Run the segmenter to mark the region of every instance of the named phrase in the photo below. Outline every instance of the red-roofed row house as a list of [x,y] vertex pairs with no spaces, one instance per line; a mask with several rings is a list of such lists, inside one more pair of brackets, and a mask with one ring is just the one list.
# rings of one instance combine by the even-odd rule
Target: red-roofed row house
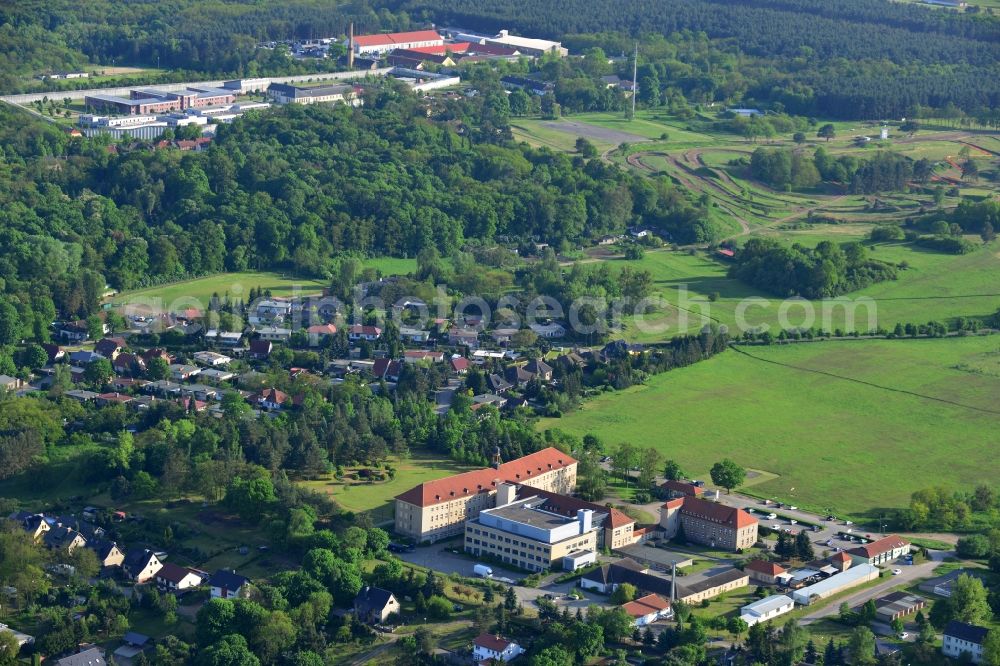
[[395,498],[395,531],[419,541],[434,541],[462,534],[465,521],[479,516],[479,511],[496,506],[497,486],[505,482],[530,486],[541,490],[564,494],[570,494],[576,487],[577,461],[567,454],[550,447],[492,468],[481,469],[422,483]]

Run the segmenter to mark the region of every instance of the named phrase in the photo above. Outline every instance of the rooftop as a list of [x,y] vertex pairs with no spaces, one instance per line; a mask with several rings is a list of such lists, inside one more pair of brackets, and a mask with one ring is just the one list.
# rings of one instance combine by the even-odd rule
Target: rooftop
[[693,516],[708,521],[723,524],[738,529],[750,526],[758,522],[744,510],[693,497],[686,497],[681,508],[681,513]]
[[848,551],[850,554],[869,558],[873,558],[896,549],[907,547],[911,543],[895,535],[890,535],[873,542],[859,546]]
[[649,594],[621,606],[621,608],[632,617],[641,617],[665,610],[670,607],[670,602],[666,599],[656,594]]
[[771,576],[775,576],[785,572],[785,568],[775,563],[762,560],[752,560],[745,565],[745,570],[757,572]]
[[496,517],[542,529],[549,530],[571,523],[578,522],[575,516],[571,518],[543,509],[544,501],[538,497],[530,497],[493,509],[487,509],[482,512]]
[[988,630],[986,627],[977,626],[954,620],[948,623],[944,629],[943,634],[949,636],[976,644],[981,645],[985,640]]
[[787,605],[794,603],[792,599],[785,595],[772,595],[746,605],[741,609],[743,613],[752,613],[758,615],[762,615]]

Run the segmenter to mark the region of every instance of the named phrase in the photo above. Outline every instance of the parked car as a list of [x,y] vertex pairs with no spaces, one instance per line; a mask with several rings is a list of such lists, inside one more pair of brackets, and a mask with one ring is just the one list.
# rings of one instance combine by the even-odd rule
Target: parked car
[[902,572],[902,570],[898,568],[894,568],[892,571],[892,575],[900,575]]
[[769,513],[766,518],[769,520],[775,520],[777,517],[778,516],[774,513]]

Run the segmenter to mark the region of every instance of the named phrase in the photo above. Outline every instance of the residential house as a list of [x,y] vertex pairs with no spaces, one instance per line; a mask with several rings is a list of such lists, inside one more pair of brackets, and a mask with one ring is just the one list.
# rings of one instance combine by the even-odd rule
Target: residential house
[[232,361],[231,357],[211,351],[197,351],[193,355],[195,362],[208,367],[215,368],[227,366]]
[[403,365],[401,362],[393,359],[381,358],[374,361],[370,370],[371,374],[377,379],[392,382],[398,381]]
[[86,546],[87,542],[86,538],[78,531],[66,526],[59,525],[45,531],[42,540],[45,546],[51,550],[59,552],[65,555],[71,554],[78,548]]
[[235,598],[245,596],[250,580],[245,577],[238,575],[235,571],[220,569],[213,574],[208,581],[211,591],[211,598]]
[[266,360],[269,356],[273,348],[273,344],[271,341],[262,339],[251,340],[249,347],[249,355],[251,359],[258,360]]
[[636,627],[644,627],[657,621],[672,616],[672,612],[669,600],[657,594],[648,594],[639,598],[621,605],[621,609],[631,616]]
[[31,535],[32,540],[37,542],[52,528],[45,519],[44,514],[28,514],[24,515],[20,512],[16,515],[15,519],[19,521],[26,532]]
[[291,329],[281,327],[267,326],[262,326],[255,329],[258,339],[277,342],[286,342],[290,340],[292,332]]
[[751,580],[759,583],[772,585],[777,583],[777,576],[786,572],[786,569],[776,563],[758,559],[748,561],[743,570],[748,573]]
[[128,553],[122,563],[122,569],[127,578],[137,583],[144,583],[152,579],[162,566],[162,564],[155,554],[150,549],[137,550]]
[[132,666],[139,655],[152,645],[150,636],[130,631],[125,633],[122,638],[123,644],[116,649],[113,654],[115,662],[118,666]]
[[527,370],[522,366],[515,366],[517,365],[507,367],[504,372],[504,378],[510,385],[517,386],[526,384],[534,379],[535,375]]
[[96,399],[96,404],[99,406],[106,406],[118,404],[123,405],[131,403],[133,399],[131,396],[117,392],[109,392],[98,395]]
[[69,359],[71,364],[81,366],[85,366],[104,357],[94,352],[85,350],[70,351]]
[[0,374],[0,391],[17,391],[25,386],[25,382],[21,379],[3,374]]
[[449,362],[452,371],[460,375],[465,375],[467,372],[470,364],[467,358],[459,356],[453,356]]
[[[57,330],[58,337],[69,342],[81,342],[87,340],[89,337],[88,327],[86,321],[76,321],[74,322],[65,322],[58,325]],[[105,332],[107,332],[107,327],[105,324]]]
[[180,364],[172,364],[170,367],[171,378],[175,381],[180,382],[187,381],[201,372],[201,368],[192,365]]
[[363,622],[371,624],[382,624],[393,614],[399,614],[401,609],[399,602],[391,592],[378,587],[366,586],[358,594],[354,601],[354,609],[357,617]]
[[154,359],[161,359],[169,365],[173,363],[174,359],[167,351],[161,348],[152,348],[140,353],[140,355],[148,367]]
[[108,568],[120,566],[124,563],[125,555],[115,542],[104,539],[92,539],[86,544],[87,548],[93,550],[98,560],[103,568]]
[[104,338],[95,343],[94,350],[96,353],[109,360],[113,361],[126,347],[126,343],[124,339],[119,336],[114,338]]
[[540,381],[545,382],[550,382],[553,378],[553,368],[540,358],[536,358],[529,361],[525,366],[525,370],[530,373]]
[[95,401],[99,394],[95,392],[87,390],[72,390],[64,392],[64,396],[78,401],[83,403]]
[[419,363],[423,361],[428,361],[432,363],[444,362],[444,352],[425,350],[406,350],[404,353],[404,363]]
[[401,326],[399,330],[400,339],[406,343],[415,344],[424,344],[429,340],[430,332],[426,330],[411,327]]
[[316,347],[322,345],[328,339],[337,333],[337,329],[335,325],[331,324],[316,324],[318,325],[309,326],[306,330],[309,340],[309,346]]
[[468,328],[451,327],[447,333],[449,344],[460,346],[465,346],[473,349],[478,347],[478,331]]
[[772,595],[746,605],[741,608],[740,618],[749,626],[768,621],[778,616],[794,610],[794,601],[786,595]]
[[162,591],[171,592],[179,592],[183,590],[195,587],[201,584],[203,580],[203,576],[197,572],[188,568],[179,566],[169,562],[165,562],[155,575],[155,583]]
[[486,405],[491,405],[501,410],[507,404],[508,400],[504,396],[495,394],[482,394],[480,395],[473,396],[473,404],[470,408],[474,411]]
[[981,663],[983,655],[983,645],[989,631],[988,628],[969,624],[956,620],[952,620],[944,627],[942,643],[942,652],[945,656],[956,659],[961,658],[963,653],[967,654],[970,661],[975,664]]
[[79,652],[53,661],[55,666],[106,666],[107,663],[104,656],[104,649],[93,646],[81,647]]
[[557,322],[540,323],[536,322],[529,324],[529,327],[535,334],[542,338],[549,339],[561,338],[565,336],[567,331],[563,325]]
[[512,384],[498,374],[489,374],[486,379],[486,383],[489,389],[495,394],[500,395],[508,391],[513,388]]
[[353,324],[348,329],[348,337],[350,341],[355,342],[364,340],[371,342],[378,340],[382,334],[382,329],[378,327],[358,324]]
[[693,497],[686,497],[668,501],[661,509],[660,524],[669,538],[673,538],[682,526],[685,538],[689,541],[711,547],[737,551],[752,547],[758,540],[758,521],[744,510]]
[[910,552],[910,543],[894,534],[846,551],[855,562],[866,562],[873,565],[891,562]]
[[61,360],[66,356],[66,352],[58,344],[42,343],[42,347],[48,356],[48,361],[50,364],[55,363]]
[[274,299],[261,299],[253,304],[247,319],[251,325],[265,324],[277,321],[282,321],[290,314],[292,306],[291,301]]
[[290,400],[290,396],[286,393],[275,388],[266,388],[252,398],[251,402],[262,409],[269,410],[281,410]]
[[123,352],[118,354],[112,362],[112,366],[116,374],[128,376],[137,376],[145,373],[147,367],[144,359],[138,355],[126,352]]
[[473,659],[475,663],[509,662],[525,652],[524,648],[515,642],[493,634],[482,633],[473,642]]

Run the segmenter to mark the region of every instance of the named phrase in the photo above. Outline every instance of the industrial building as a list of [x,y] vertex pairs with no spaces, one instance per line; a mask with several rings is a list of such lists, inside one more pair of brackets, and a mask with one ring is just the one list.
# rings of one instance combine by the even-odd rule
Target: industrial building
[[350,37],[351,49],[355,55],[380,55],[398,49],[409,49],[444,45],[444,38],[434,30],[423,30],[406,32],[364,35]]
[[128,98],[111,95],[87,95],[84,99],[85,106],[100,111],[108,111],[124,115],[145,115],[235,103],[235,91],[212,88],[188,88],[182,91],[166,92],[149,89],[135,89],[130,91]]
[[453,35],[455,41],[467,41],[478,44],[489,45],[514,49],[522,54],[532,56],[541,56],[551,52],[564,57],[568,55],[568,49],[562,46],[561,42],[512,35],[505,29],[491,37],[459,32]]
[[321,85],[308,87],[297,86],[289,84],[271,83],[267,89],[267,95],[269,99],[278,104],[346,103],[354,105],[360,100],[360,96],[363,90],[360,86],[345,84]]
[[597,531],[593,524],[593,510],[580,509],[574,519],[544,509],[544,500],[539,497],[531,497],[480,512],[478,518],[467,521],[465,525],[465,551],[475,556],[489,556],[528,571],[542,571],[556,565],[572,571],[596,560]]
[[795,602],[804,605],[808,605],[814,601],[824,599],[847,589],[866,583],[879,577],[879,569],[869,563],[861,563],[853,566],[847,570],[811,585],[794,591],[791,596]]

